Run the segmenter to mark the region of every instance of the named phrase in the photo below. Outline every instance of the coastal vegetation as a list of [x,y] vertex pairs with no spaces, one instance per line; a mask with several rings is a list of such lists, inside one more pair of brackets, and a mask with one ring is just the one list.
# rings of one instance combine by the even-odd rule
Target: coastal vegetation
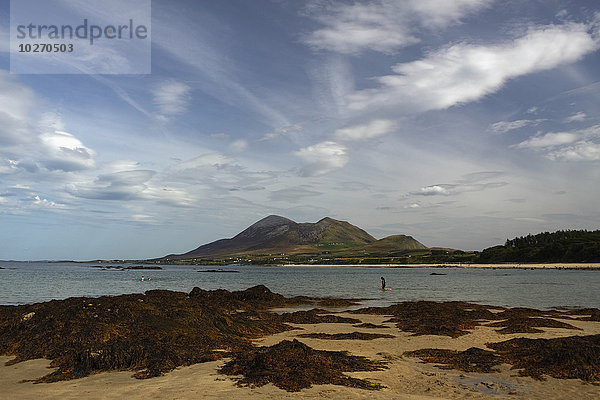
[[328,265],[412,264],[483,263],[600,262],[600,231],[572,230],[542,233],[509,239],[502,245],[487,248],[482,251],[467,251],[437,247],[427,247],[409,235],[393,235],[380,239],[376,239],[363,230],[345,221],[340,221],[327,217],[315,223],[298,223],[283,217],[272,215],[257,222],[230,239],[222,239],[201,246],[184,254],[173,254],[146,262],[160,264],[227,265],[285,265],[289,264]]
[[478,258],[479,262],[487,263],[508,262],[600,262],[600,230],[591,231],[583,230],[565,230],[552,233],[547,232],[510,239],[504,245],[491,247],[482,251]]

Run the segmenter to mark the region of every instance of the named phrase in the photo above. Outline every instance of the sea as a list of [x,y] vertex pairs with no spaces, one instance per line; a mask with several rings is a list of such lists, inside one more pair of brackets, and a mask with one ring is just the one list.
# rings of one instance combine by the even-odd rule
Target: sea
[[[265,285],[273,292],[288,296],[331,297],[361,299],[361,306],[386,306],[397,302],[425,300],[440,301],[465,301],[489,305],[546,309],[561,307],[572,308],[600,308],[600,271],[592,270],[475,268],[315,267],[247,266],[225,267],[178,265],[161,265],[161,270],[128,270],[108,267],[130,267],[130,264],[113,264],[54,262],[0,262],[0,305],[13,305],[28,304],[72,297],[95,297],[143,292],[157,288],[189,293],[195,286],[205,290],[224,289],[231,291],[243,290],[256,285]],[[385,277],[387,290],[381,290],[381,277]]]

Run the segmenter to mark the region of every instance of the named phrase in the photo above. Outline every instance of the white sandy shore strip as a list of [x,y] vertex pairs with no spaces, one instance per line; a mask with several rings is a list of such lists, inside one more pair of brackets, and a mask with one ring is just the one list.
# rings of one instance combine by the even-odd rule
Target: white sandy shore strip
[[463,268],[514,269],[596,269],[600,270],[600,263],[513,263],[491,264],[452,263],[433,263],[431,264],[282,264],[277,266],[286,267],[359,267],[382,268],[433,268],[431,267],[446,268],[450,267],[459,268]]
[[330,340],[297,338],[311,347],[323,350],[344,350],[373,359],[389,361],[388,369],[382,371],[350,373],[355,377],[382,383],[386,388],[379,391],[369,391],[332,385],[316,385],[297,393],[289,393],[270,385],[257,388],[237,387],[232,379],[216,372],[225,361],[210,362],[179,368],[160,377],[144,380],[131,379],[132,372],[113,372],[96,374],[82,379],[45,384],[19,383],[25,379],[34,379],[50,372],[48,360],[33,360],[10,366],[3,365],[11,357],[0,357],[0,398],[13,399],[166,399],[343,399],[409,399],[414,400],[437,399],[596,399],[600,398],[600,386],[585,384],[575,379],[562,380],[550,378],[542,382],[528,377],[521,377],[507,365],[501,365],[500,372],[487,374],[438,369],[431,364],[425,364],[414,358],[403,357],[403,352],[423,348],[447,348],[461,351],[471,347],[486,348],[485,343],[507,340],[516,337],[547,338],[577,335],[600,334],[600,322],[567,321],[585,331],[550,328],[539,334],[498,334],[492,327],[478,326],[472,333],[454,339],[442,336],[415,336],[399,331],[392,323],[383,323],[388,317],[377,315],[364,315],[340,314],[376,324],[386,324],[388,328],[371,329],[354,327],[350,324],[311,324],[295,325],[303,329],[268,336],[256,342],[260,346],[270,346],[285,339],[292,340],[302,333],[342,333],[355,331],[392,334],[396,337],[371,340]]

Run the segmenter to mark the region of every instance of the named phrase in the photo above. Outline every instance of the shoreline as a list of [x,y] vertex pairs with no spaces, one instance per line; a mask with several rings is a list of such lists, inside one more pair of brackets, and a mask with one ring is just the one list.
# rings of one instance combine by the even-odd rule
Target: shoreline
[[600,270],[600,263],[517,263],[495,264],[456,263],[433,263],[429,264],[278,264],[277,267],[356,267],[379,268],[462,268],[485,269],[554,269],[577,270]]

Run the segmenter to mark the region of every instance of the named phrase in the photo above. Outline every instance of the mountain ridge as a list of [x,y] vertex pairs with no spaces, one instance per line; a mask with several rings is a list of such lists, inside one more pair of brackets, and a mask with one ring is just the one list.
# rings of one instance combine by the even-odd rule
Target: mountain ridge
[[299,223],[285,217],[274,215],[269,215],[256,222],[231,238],[217,240],[200,246],[186,253],[167,255],[164,259],[186,259],[208,257],[223,257],[244,254],[269,253],[318,253],[348,248],[364,249],[368,250],[370,246],[378,250],[384,249],[397,251],[421,249],[428,248],[410,236],[400,235],[395,235],[378,240],[362,229],[345,221],[337,220],[330,217],[325,217],[314,223],[307,222]]

